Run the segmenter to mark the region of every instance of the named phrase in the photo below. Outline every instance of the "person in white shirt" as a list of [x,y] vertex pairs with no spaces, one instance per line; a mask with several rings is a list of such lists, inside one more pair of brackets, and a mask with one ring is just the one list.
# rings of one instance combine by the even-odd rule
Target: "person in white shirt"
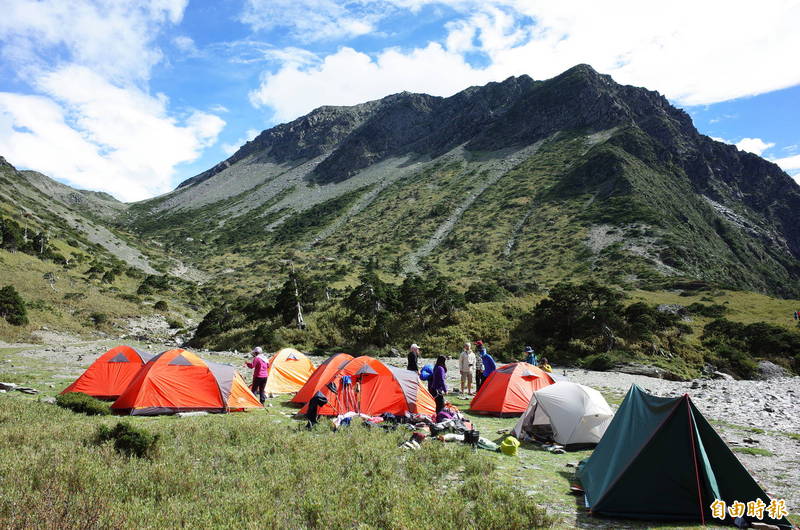
[[475,368],[476,358],[475,354],[472,350],[470,342],[466,342],[462,351],[459,357],[460,383],[460,390],[461,394],[464,394],[465,385],[467,387],[468,395],[472,395],[472,373]]

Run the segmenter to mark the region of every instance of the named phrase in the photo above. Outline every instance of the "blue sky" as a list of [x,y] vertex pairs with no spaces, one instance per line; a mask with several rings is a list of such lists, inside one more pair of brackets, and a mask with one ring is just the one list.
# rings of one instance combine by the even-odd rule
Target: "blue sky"
[[586,63],[622,82],[657,90],[691,114],[700,132],[766,157],[800,180],[800,40],[800,1],[790,0],[761,3],[730,1],[724,3],[678,0],[659,7],[641,1],[561,2],[530,0],[187,0],[122,1],[118,0],[4,0],[0,24],[0,154],[17,167],[35,169],[76,187],[106,191],[128,202],[158,195],[231,155],[239,145],[262,130],[297,117],[323,104],[350,105],[405,90],[448,96],[464,88],[522,74],[545,80],[578,63]]

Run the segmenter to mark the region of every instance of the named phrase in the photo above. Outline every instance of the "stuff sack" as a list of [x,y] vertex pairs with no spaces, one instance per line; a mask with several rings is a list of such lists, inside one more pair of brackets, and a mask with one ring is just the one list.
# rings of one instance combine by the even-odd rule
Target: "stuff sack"
[[501,442],[500,447],[500,451],[504,454],[510,456],[516,456],[518,448],[520,444],[519,440],[512,436],[508,436]]

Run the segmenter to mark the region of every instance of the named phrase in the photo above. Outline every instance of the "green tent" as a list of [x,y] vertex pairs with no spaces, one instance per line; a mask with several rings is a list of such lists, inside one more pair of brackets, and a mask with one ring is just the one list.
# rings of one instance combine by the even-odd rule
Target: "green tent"
[[[578,477],[585,492],[586,505],[593,515],[654,520],[722,522],[713,518],[710,505],[718,498],[729,506],[735,501],[745,503],[759,499],[769,506],[770,499],[739,461],[694,405],[688,395],[675,398],[655,397],[633,385],[592,455],[578,467]],[[784,518],[779,520],[771,519],[765,510],[763,522],[790,528],[791,524]]]

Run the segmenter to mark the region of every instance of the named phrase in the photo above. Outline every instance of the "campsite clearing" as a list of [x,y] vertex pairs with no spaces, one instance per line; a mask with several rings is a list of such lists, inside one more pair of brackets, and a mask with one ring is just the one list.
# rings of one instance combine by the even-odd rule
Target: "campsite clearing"
[[[195,417],[124,418],[83,416],[36,400],[56,395],[114,342],[106,342],[0,346],[0,380],[11,380],[43,391],[39,396],[25,396],[15,392],[0,395],[0,463],[1,488],[13,492],[0,505],[0,517],[13,517],[16,523],[45,524],[56,516],[77,526],[149,527],[184,524],[255,526],[253,519],[281,521],[287,526],[343,526],[359,522],[368,527],[470,526],[468,522],[507,527],[538,520],[540,524],[547,522],[535,508],[540,505],[556,520],[555,527],[648,527],[646,523],[589,518],[568,488],[574,468],[567,466],[591,455],[590,450],[556,455],[524,443],[516,458],[480,451],[475,453],[460,444],[425,443],[419,452],[401,451],[396,445],[408,435],[356,428],[334,434],[322,425],[313,433],[295,430],[299,422],[289,417],[299,409],[288,404],[289,395],[272,398],[266,411]],[[728,443],[745,447],[744,438],[758,439],[756,446],[770,451],[774,456],[736,454],[768,492],[786,500],[795,523],[799,522],[800,441],[792,436],[800,427],[777,431],[736,399],[762,387],[800,397],[800,377],[774,383],[738,382],[709,385],[702,398],[693,398]],[[114,426],[120,419],[162,436],[160,449],[153,461],[130,459],[115,454],[112,447],[87,444],[99,425]],[[661,395],[680,395],[691,385],[623,374],[569,370],[571,380],[599,388],[614,409],[631,379]],[[484,436],[497,441],[501,436],[497,431],[512,428],[518,419],[469,415]],[[246,379],[250,377],[243,365],[246,354],[196,352],[205,359],[235,365]],[[450,514],[431,521],[429,507],[440,502],[436,488],[447,488],[445,498],[461,515]],[[526,508],[524,514],[495,509],[482,511],[471,496],[478,491],[482,499]],[[791,400],[786,414],[800,423],[800,403]],[[51,510],[32,502],[38,490],[44,491]],[[135,347],[156,353],[169,347],[133,343]],[[452,397],[451,402],[466,411],[469,400]],[[404,358],[382,358],[389,365],[402,366]],[[447,383],[457,387],[455,363]],[[509,498],[509,485],[520,492]],[[711,401],[727,399],[725,406]],[[312,358],[317,365],[325,358]]]

